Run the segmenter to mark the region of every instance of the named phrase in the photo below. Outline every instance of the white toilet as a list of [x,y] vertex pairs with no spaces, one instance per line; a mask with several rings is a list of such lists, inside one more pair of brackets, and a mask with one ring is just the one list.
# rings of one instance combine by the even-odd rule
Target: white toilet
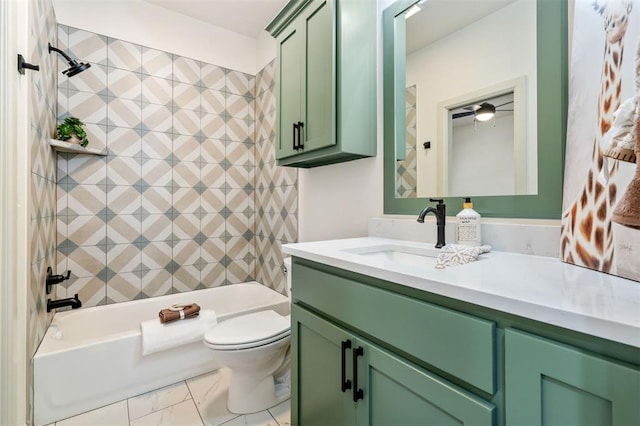
[[[229,392],[227,405],[230,412],[240,414],[254,413],[270,408],[290,397],[290,315],[283,316],[271,310],[257,312],[239,316],[220,323],[206,333],[203,340],[205,345],[214,351],[214,356],[220,365],[229,368],[230,372]],[[291,301],[291,259],[286,257],[285,262],[287,282],[287,293]]]

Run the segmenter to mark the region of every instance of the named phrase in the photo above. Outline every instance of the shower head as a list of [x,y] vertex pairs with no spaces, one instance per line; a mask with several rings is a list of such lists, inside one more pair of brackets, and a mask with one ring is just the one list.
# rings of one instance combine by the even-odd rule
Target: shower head
[[54,47],[49,43],[48,48],[49,53],[52,51],[56,51],[65,58],[68,62],[69,68],[61,72],[67,76],[67,77],[71,77],[91,67],[91,64],[87,62],[78,62],[77,60],[73,59],[59,49]]
[[78,63],[76,60],[69,62],[70,67],[66,70],[65,70],[61,72],[69,77],[71,77],[91,67],[91,63]]

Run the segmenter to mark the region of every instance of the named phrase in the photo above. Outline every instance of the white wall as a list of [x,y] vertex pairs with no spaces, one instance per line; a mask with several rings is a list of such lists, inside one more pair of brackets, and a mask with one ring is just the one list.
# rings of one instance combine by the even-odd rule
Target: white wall
[[381,23],[382,11],[395,0],[377,0],[378,6],[377,20],[378,28],[378,76],[377,153],[376,157],[299,171],[299,242],[364,236],[368,235],[368,218],[383,216],[383,157],[382,62],[382,44]]
[[368,227],[368,218],[383,215],[383,206],[382,189],[383,183],[382,174],[382,142],[379,136],[377,157],[299,171],[299,242],[366,236]]
[[258,73],[261,70],[276,57],[276,53],[277,45],[276,40],[266,31],[262,31],[259,35],[256,40],[257,45],[256,48],[256,67]]
[[22,54],[27,62],[38,64],[38,57],[30,55],[36,49],[31,38],[32,31],[39,31],[33,24],[38,5],[34,2],[3,1],[0,5],[0,112],[0,214],[0,308],[0,417],[0,424],[25,425],[30,421],[30,374],[27,349],[31,330],[29,320],[31,298],[29,296],[31,285],[30,278],[33,274],[29,253],[30,248],[35,246],[30,239],[30,192],[32,188],[30,157],[33,148],[30,138],[29,100],[38,98],[33,92],[32,81],[35,71],[26,70],[24,75],[18,74],[16,68],[16,56]]
[[449,170],[449,192],[451,196],[480,195],[512,195],[515,189],[513,131],[513,115],[509,114],[487,122],[474,124],[473,122],[458,126],[454,125],[452,135],[452,155],[455,160],[456,166]]
[[[440,154],[438,150],[443,141],[438,141],[437,126],[437,104],[503,82],[523,76],[527,79],[526,95],[527,123],[536,123],[537,74],[535,56],[531,53],[536,51],[536,3],[529,0],[522,0],[501,9],[471,25],[466,27],[415,52],[407,57],[406,86],[417,85],[417,133],[418,145],[427,140],[432,142],[431,150],[418,150],[417,163],[419,197],[436,195],[436,177],[441,171],[437,162]],[[528,143],[527,155],[532,164],[537,164],[537,151],[535,143]],[[527,125],[527,141],[537,141],[537,129],[535,125]],[[528,177],[530,182],[537,183],[537,167],[528,167],[532,170]]]
[[[257,41],[252,38],[218,27],[140,0],[53,0],[58,23],[105,35],[149,47],[254,75],[265,65],[258,68]],[[274,48],[271,58],[276,57]]]

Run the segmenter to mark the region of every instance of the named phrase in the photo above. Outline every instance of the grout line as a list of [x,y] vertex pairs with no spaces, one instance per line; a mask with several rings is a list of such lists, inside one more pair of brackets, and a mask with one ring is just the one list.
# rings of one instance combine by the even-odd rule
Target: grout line
[[126,401],[127,410],[127,414],[128,424],[130,426],[131,422],[131,417],[130,413],[129,400],[130,399],[129,397]]
[[280,426],[279,422],[277,420],[273,414],[271,413],[270,409],[266,409],[268,410],[265,410],[271,417],[274,421],[277,426]]
[[187,388],[189,394],[198,414],[203,425],[205,425],[205,422],[201,412],[197,404],[190,388],[188,384],[188,380],[185,380],[184,382]]
[[[172,384],[165,386],[159,388],[127,399],[127,408],[129,405],[129,400],[149,393],[156,392],[167,387],[174,386],[180,383],[184,383],[187,388],[189,397],[175,403],[156,410],[143,415],[134,419],[129,418],[129,423],[133,420],[137,420],[141,418],[166,409],[180,404],[186,401],[191,400],[195,402],[189,388],[188,387],[185,380],[177,382]],[[197,411],[197,405],[196,408]]]
[[202,425],[204,426],[205,424],[204,420],[193,397],[191,397],[191,399],[193,406],[195,409],[197,414],[200,419]]
[[154,414],[168,409],[184,403],[188,401],[192,401],[194,404],[196,410],[201,420],[203,425],[204,425],[204,421],[202,421],[202,418],[193,398],[189,398],[179,402],[169,405],[155,411],[150,412],[134,419],[129,419],[129,424],[131,424],[131,421],[136,421]]
[[236,415],[236,417],[234,417],[225,421],[224,422],[219,424],[218,426],[222,426],[229,423],[229,422],[237,420],[239,418],[241,418],[245,420],[244,422],[246,425],[246,415]]

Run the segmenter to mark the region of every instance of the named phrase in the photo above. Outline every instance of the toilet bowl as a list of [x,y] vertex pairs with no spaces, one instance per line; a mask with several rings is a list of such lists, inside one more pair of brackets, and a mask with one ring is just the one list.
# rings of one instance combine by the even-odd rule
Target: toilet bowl
[[[290,397],[290,315],[283,316],[274,311],[270,310],[243,315],[221,322],[205,333],[203,341],[206,346],[211,349],[218,364],[230,370],[229,393],[227,407],[231,413],[246,414],[267,410]],[[290,274],[287,274],[287,290],[290,300]],[[290,271],[290,257],[285,260],[286,269]]]

